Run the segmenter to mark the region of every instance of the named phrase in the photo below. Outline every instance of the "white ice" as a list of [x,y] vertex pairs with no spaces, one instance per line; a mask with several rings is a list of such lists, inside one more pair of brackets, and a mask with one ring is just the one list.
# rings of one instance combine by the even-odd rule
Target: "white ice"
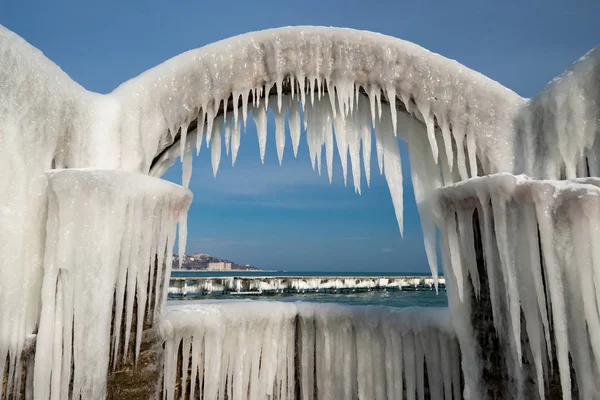
[[[34,392],[37,399],[67,399],[71,382],[73,398],[97,399],[106,397],[106,382],[109,359],[114,364],[127,354],[130,332],[135,332],[135,358],[139,353],[143,325],[148,315],[158,317],[164,307],[170,269],[177,222],[186,215],[192,196],[189,191],[171,183],[140,174],[116,170],[66,169],[46,173],[49,191],[48,236],[46,241],[41,302],[42,306],[36,349],[34,373]],[[137,303],[137,326],[132,328],[134,299]],[[121,320],[125,323],[125,337],[121,337]],[[111,338],[111,320],[114,324]],[[76,365],[71,376],[72,365]],[[114,303],[114,320],[112,313]]]
[[[425,382],[414,375],[418,365],[427,365],[429,393],[437,399],[459,398],[460,375],[452,373],[459,369],[458,344],[454,336],[450,315],[444,308],[409,308],[399,309],[383,307],[281,302],[247,301],[192,302],[186,301],[168,305],[161,325],[166,339],[166,362],[164,366],[164,398],[170,400],[178,396],[183,399],[199,397],[218,399],[294,399],[298,389],[300,399],[392,399],[396,400],[421,398],[425,393]],[[191,366],[191,383],[188,391],[186,381]],[[183,369],[176,369],[179,358]],[[181,385],[175,385],[177,379],[182,379]],[[177,386],[181,388],[179,393],[175,392]]]
[[[546,377],[550,374],[551,343],[555,343],[563,398],[570,399],[572,385],[569,359],[571,358],[581,398],[590,399],[599,397],[600,344],[596,336],[600,326],[598,280],[600,273],[600,260],[594,238],[600,225],[600,179],[593,178],[559,181],[533,180],[522,175],[497,174],[473,179],[437,190],[437,211],[442,238],[449,244],[443,248],[446,260],[457,258],[460,262],[448,262],[445,266],[449,297],[460,292],[460,282],[452,277],[462,276],[464,289],[467,270],[470,280],[478,279],[473,270],[464,269],[473,264],[471,252],[457,244],[466,242],[454,222],[457,218],[461,225],[460,215],[466,215],[466,222],[471,227],[473,212],[478,209],[495,325],[500,338],[508,344],[509,356],[506,360],[515,398],[523,398],[525,379],[522,361],[529,353],[522,348],[521,330],[525,328],[531,357],[528,364],[534,366],[539,399],[545,398]],[[453,313],[458,339],[468,340],[468,334],[461,336],[459,329],[471,328],[471,315]],[[465,294],[459,299],[449,298],[449,302],[469,310],[472,298]],[[470,381],[475,387],[479,378],[477,370],[470,375],[464,371],[466,384]],[[468,347],[461,342],[462,351]],[[526,323],[522,327],[522,314]]]

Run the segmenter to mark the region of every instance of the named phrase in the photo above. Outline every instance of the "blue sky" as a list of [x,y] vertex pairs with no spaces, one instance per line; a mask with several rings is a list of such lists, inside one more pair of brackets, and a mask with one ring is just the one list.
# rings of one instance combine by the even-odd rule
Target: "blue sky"
[[[195,1],[62,1],[0,0],[0,24],[16,32],[42,51],[73,78],[89,89],[103,93],[109,92],[120,83],[177,54],[240,33],[287,25],[315,25],[340,26],[376,31],[411,41],[462,63],[487,75],[524,96],[534,96],[551,79],[591,48],[600,44],[600,4],[597,0],[577,1],[387,1],[345,1],[311,0],[296,2],[264,0],[223,2]],[[371,188],[358,197],[351,186],[344,188],[338,159],[335,164],[333,185],[324,176],[320,177],[311,169],[306,143],[302,140],[298,159],[287,147],[283,167],[278,165],[272,132],[268,140],[265,165],[261,165],[254,126],[250,122],[234,169],[225,157],[216,180],[212,176],[208,152],[205,148],[195,160],[191,188],[196,196],[189,213],[188,252],[204,252],[243,263],[251,263],[268,269],[317,270],[423,271],[427,269],[412,189],[408,183],[405,194],[405,238],[401,240],[385,181],[378,173],[373,174]],[[180,183],[180,167],[178,162],[164,177]],[[408,156],[403,148],[405,178],[408,182]]]

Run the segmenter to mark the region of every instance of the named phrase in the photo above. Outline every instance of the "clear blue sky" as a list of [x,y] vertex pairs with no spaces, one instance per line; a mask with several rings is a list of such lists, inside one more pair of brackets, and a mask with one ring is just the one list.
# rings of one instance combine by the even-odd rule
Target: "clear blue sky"
[[[376,31],[411,41],[462,63],[487,75],[524,96],[534,96],[551,79],[591,48],[600,44],[599,1],[421,1],[345,1],[311,0],[296,2],[266,0],[242,1],[82,1],[0,0],[0,24],[16,32],[42,51],[73,78],[90,90],[107,93],[122,82],[177,54],[233,35],[261,29],[290,25],[316,25],[339,26]],[[409,185],[405,194],[405,239],[400,238],[385,180],[377,173],[373,176],[371,189],[363,191],[362,196],[355,195],[352,186],[344,187],[338,159],[332,184],[311,170],[306,143],[302,141],[298,159],[294,159],[290,148],[286,149],[283,167],[278,166],[272,131],[269,138],[265,165],[261,165],[254,126],[250,122],[248,132],[244,135],[236,167],[232,170],[229,158],[224,158],[217,179],[213,179],[206,148],[195,161],[191,187],[196,197],[190,211],[188,252],[204,252],[243,263],[251,263],[265,268],[319,270],[423,271],[427,269],[412,189]],[[180,167],[178,162],[165,177],[179,183]],[[404,149],[404,162],[409,161]]]

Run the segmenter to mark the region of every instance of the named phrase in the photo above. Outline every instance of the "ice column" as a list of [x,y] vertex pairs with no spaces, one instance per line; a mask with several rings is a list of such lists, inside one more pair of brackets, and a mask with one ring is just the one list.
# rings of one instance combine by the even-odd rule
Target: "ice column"
[[[33,385],[36,398],[45,399],[94,399],[106,397],[106,380],[111,355],[114,363],[127,350],[135,300],[137,306],[136,344],[138,352],[143,322],[147,313],[155,315],[162,310],[165,301],[177,223],[187,212],[192,196],[189,191],[171,183],[139,174],[115,170],[71,169],[47,172],[49,202],[42,296],[42,309],[37,344]],[[122,319],[126,329],[120,328]],[[126,337],[120,337],[123,330]],[[80,366],[72,370],[72,365]]]
[[[549,383],[551,379],[559,380],[563,398],[596,399],[600,393],[600,343],[596,334],[600,328],[599,302],[600,294],[600,250],[595,240],[600,224],[600,179],[596,178],[561,181],[537,181],[521,176],[500,174],[471,180],[438,190],[436,211],[442,239],[447,284],[450,304],[463,313],[452,313],[464,358],[473,348],[473,343],[472,309],[478,296],[479,280],[473,236],[474,216],[476,212],[494,323],[500,341],[509,379],[504,384],[504,398],[546,398],[553,387]],[[481,371],[463,369],[466,387],[477,387]],[[527,387],[530,380],[536,383],[535,387]],[[475,290],[474,297],[468,294],[471,287]]]

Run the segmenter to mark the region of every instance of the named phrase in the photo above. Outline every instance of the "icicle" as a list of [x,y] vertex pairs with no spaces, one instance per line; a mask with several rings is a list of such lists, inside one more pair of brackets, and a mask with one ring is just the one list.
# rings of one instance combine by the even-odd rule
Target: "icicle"
[[360,124],[357,113],[348,117],[346,125],[348,145],[352,169],[353,181],[355,190],[359,195],[361,192],[361,177],[360,154]]
[[463,256],[462,258],[462,262],[467,268],[469,272],[476,297],[479,298],[480,290],[480,281],[477,267],[477,263],[475,251],[475,246],[473,234],[473,216],[474,210],[470,208],[459,208],[457,212],[458,231],[462,248],[461,252]]
[[183,163],[184,160],[186,144],[187,133],[188,129],[188,126],[189,125],[185,124],[180,127],[180,157]]
[[277,93],[277,110],[280,114],[282,110],[282,81],[281,79],[277,79],[275,82],[276,89]]
[[464,142],[465,135],[464,131],[456,126],[453,126],[452,133],[456,146],[456,159],[458,171],[461,179],[464,180],[468,179],[469,175],[468,175],[466,167],[466,163],[464,151]]
[[290,85],[291,89],[291,100],[294,100],[296,83],[296,80],[293,74],[291,74],[289,78]]
[[233,123],[234,127],[239,121],[239,99],[240,95],[238,92],[234,91],[232,94],[232,99]]
[[552,314],[554,322],[554,329],[556,348],[563,399],[571,399],[571,385],[569,361],[569,352],[567,326],[568,327],[565,303],[561,293],[564,293],[564,283],[559,270],[557,261],[554,253],[555,249],[552,235],[555,229],[551,219],[552,211],[550,198],[553,194],[546,190],[534,193],[534,199],[539,228],[545,271],[547,275],[548,292],[550,296],[552,305]]
[[446,153],[448,166],[451,172],[453,168],[454,158],[454,153],[452,147],[452,140],[449,126],[446,118],[442,118],[441,125],[441,130],[444,144]]
[[424,130],[423,126],[404,113],[399,113],[398,120],[400,130],[408,136],[408,148],[410,157],[411,175],[416,200],[422,227],[426,254],[437,291],[438,271],[436,245],[436,233],[432,207],[430,203],[432,194],[434,190],[441,186],[439,173],[439,169],[433,160],[425,139]]
[[469,159],[469,167],[470,177],[476,177],[478,174],[476,148],[476,144],[475,140],[474,135],[471,134],[467,136],[467,151]]
[[347,183],[347,166],[348,162],[347,158],[348,154],[348,142],[346,128],[346,121],[342,113],[338,113],[336,117],[333,117],[335,134],[338,151],[340,157],[343,174],[344,184],[346,187]]
[[435,130],[434,117],[430,111],[430,105],[425,102],[416,104],[423,117],[427,130],[427,135],[435,163],[437,164],[438,160],[438,149],[437,142],[435,136]]
[[359,116],[361,125],[361,134],[362,146],[363,162],[367,184],[368,188],[370,185],[370,175],[371,143],[372,135],[367,106],[366,100],[362,98],[359,98],[359,103],[357,112]]
[[[202,112],[198,114],[197,124],[197,128],[196,129],[198,133],[196,137],[196,155],[199,155],[201,147],[203,137],[205,130],[205,124],[206,114],[203,110]],[[201,109],[204,110],[204,107]]]
[[[510,242],[515,236],[513,231],[509,231],[509,229],[514,230],[516,226],[510,222],[516,223],[516,221],[509,221],[507,217],[507,201],[504,196],[499,195],[492,197],[492,208],[494,219],[495,230],[500,258],[503,270],[503,276],[505,279],[505,286],[510,289],[508,293],[509,316],[511,320],[511,325],[513,336],[513,342],[516,347],[517,357],[520,368],[522,363],[521,336],[521,325],[520,298],[518,290],[514,289],[518,287],[517,275],[514,260],[514,250],[510,247]],[[508,217],[512,216],[510,212]]]
[[370,109],[372,125],[374,128],[376,125],[376,111],[375,107],[376,101],[376,94],[377,90],[374,86],[370,86],[368,96],[370,104]]
[[[248,107],[248,92],[244,90],[241,94],[242,98],[241,100],[242,102],[242,114],[244,130],[245,130],[247,125]],[[257,108],[258,106],[258,101],[257,103]],[[261,90],[262,92],[262,87]]]
[[230,144],[231,138],[232,125],[232,121],[231,119],[227,119],[225,124],[224,127],[224,137],[225,141],[226,155],[229,155]]
[[336,95],[338,89],[335,84],[332,83],[334,82],[329,82],[328,87],[332,89],[328,92],[328,96],[330,104],[332,114],[334,121],[337,116]]
[[232,160],[232,166],[235,165],[240,144],[240,129],[241,129],[239,120],[237,120],[237,121],[232,128],[231,148]]
[[396,91],[394,86],[389,86],[386,91],[387,91],[387,96],[389,103],[391,116],[392,128],[394,136],[397,136],[397,121],[396,98]]
[[376,150],[377,158],[379,169],[381,175],[383,174],[384,160],[384,151],[383,138],[383,134],[381,131],[380,123],[378,123],[378,124],[375,128]]
[[321,77],[317,74],[315,78],[316,85],[315,86],[317,92],[317,96],[318,100],[321,100],[322,94],[322,82]]
[[391,117],[384,116],[378,129],[381,133],[380,134],[383,147],[383,154],[384,170],[386,179],[393,203],[398,224],[401,235],[403,235],[403,183],[402,168],[400,154],[396,137],[392,131]]
[[297,157],[298,149],[300,141],[301,132],[300,121],[300,114],[299,105],[290,104],[289,114],[288,121],[294,154],[294,157]]
[[253,118],[255,122],[257,130],[259,146],[261,161],[264,165],[264,158],[266,149],[267,129],[267,116],[266,112],[264,108],[259,106],[253,110]]
[[413,114],[412,109],[411,97],[410,94],[403,92],[405,91],[400,91],[399,94],[402,101],[405,107],[408,114]]
[[219,167],[221,156],[221,135],[222,119],[220,116],[217,120],[217,122],[213,128],[211,138],[211,146],[212,144],[211,153],[211,161],[213,172],[215,178]]
[[299,85],[300,97],[303,111],[304,110],[306,109],[306,89],[305,85],[306,81],[306,77],[302,74],[298,74],[298,83]]
[[322,122],[322,127],[324,138],[325,144],[326,158],[327,170],[330,184],[332,182],[333,166],[333,152],[334,148],[333,139],[333,130],[331,116],[328,112],[327,114]]
[[275,117],[276,135],[276,141],[277,153],[280,166],[283,159],[284,150],[285,146],[285,121],[286,109],[281,110],[281,105],[282,104],[278,103],[278,110],[274,110]]

